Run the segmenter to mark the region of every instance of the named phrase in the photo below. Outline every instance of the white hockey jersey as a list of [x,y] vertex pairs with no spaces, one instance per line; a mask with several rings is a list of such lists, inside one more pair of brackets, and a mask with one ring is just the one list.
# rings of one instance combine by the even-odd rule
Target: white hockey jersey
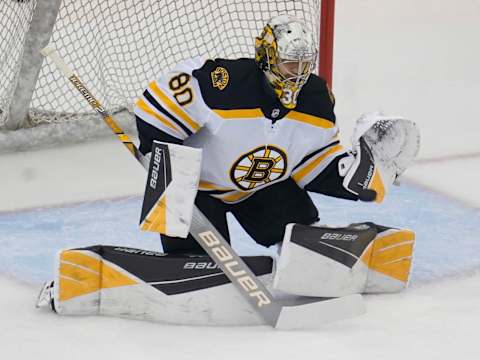
[[185,145],[203,149],[203,158],[200,187],[200,191],[209,191],[211,195],[228,203],[234,203],[245,199],[254,192],[272,184],[292,177],[302,188],[320,175],[332,160],[346,151],[339,143],[333,108],[333,98],[324,81],[312,74],[302,90],[295,109],[289,110],[283,107],[265,81],[263,73],[252,59],[224,60],[206,60],[196,58],[178,64],[175,69],[150,84],[136,104],[134,111],[137,117],[165,133],[183,141]]

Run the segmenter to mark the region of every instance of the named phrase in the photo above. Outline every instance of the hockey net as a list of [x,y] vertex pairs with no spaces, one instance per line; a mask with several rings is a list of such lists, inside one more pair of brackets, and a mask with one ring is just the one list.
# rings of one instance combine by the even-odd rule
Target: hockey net
[[[196,56],[235,58],[254,56],[254,40],[268,19],[281,13],[287,13],[304,19],[313,32],[318,35],[320,12],[320,0],[271,1],[265,0],[62,0],[50,41],[60,54],[74,69],[107,109],[113,113],[126,109],[131,112],[134,102],[150,80],[156,78],[179,61]],[[8,120],[8,108],[14,100],[13,91],[19,76],[19,62],[23,55],[25,36],[34,10],[38,0],[3,0],[0,6],[0,112],[0,129],[4,128]],[[88,105],[76,92],[52,64],[44,60],[34,88],[33,97],[30,102],[27,127],[47,123],[61,123],[95,117]]]

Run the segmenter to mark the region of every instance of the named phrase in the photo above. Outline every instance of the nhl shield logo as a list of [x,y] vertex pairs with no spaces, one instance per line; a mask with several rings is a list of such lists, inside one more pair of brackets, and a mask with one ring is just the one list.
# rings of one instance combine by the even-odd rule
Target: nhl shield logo
[[233,165],[230,171],[230,177],[233,183],[242,191],[248,191],[269,183],[280,179],[285,175],[287,167],[287,157],[285,151],[273,145],[267,145],[256,148],[241,156]]
[[229,75],[226,69],[222,67],[218,67],[213,71],[211,73],[212,85],[220,90],[223,90],[228,85],[229,79]]

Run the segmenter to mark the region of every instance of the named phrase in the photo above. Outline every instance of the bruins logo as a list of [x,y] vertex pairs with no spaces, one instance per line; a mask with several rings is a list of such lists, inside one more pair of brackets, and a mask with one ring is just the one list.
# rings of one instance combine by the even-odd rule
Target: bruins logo
[[217,88],[221,90],[226,89],[224,88],[228,85],[229,79],[229,75],[226,69],[222,67],[218,67],[213,71],[211,73],[212,85]]
[[279,148],[271,145],[265,145],[257,148],[241,156],[233,165],[230,171],[230,178],[237,187],[244,191],[248,191],[281,178],[285,174],[287,166],[287,157],[285,152]]

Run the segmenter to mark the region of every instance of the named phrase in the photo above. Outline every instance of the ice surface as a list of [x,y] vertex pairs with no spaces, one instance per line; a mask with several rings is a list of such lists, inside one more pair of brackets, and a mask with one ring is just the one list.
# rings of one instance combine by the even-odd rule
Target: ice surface
[[266,326],[250,327],[204,327],[176,326],[106,317],[62,317],[33,308],[33,301],[38,289],[0,277],[2,292],[0,299],[0,353],[2,359],[29,360],[85,359],[144,360],[172,359],[176,360],[213,359],[244,360],[248,359],[303,360],[317,359],[334,360],[356,359],[363,360],[381,359],[396,360],[448,360],[452,359],[475,360],[479,359],[478,338],[478,321],[480,314],[478,303],[480,296],[480,274],[470,277],[440,282],[409,290],[401,294],[382,296],[371,296],[367,298],[367,314],[357,318],[328,325],[317,331],[275,331]]
[[[138,222],[142,201],[140,197],[119,200],[101,201],[69,206],[33,210],[0,215],[0,236],[2,248],[0,255],[0,272],[30,282],[38,283],[52,278],[53,259],[56,252],[61,249],[101,244],[106,245],[120,245],[152,250],[161,250],[159,238],[156,234],[141,232],[138,228]],[[384,203],[380,205],[342,200],[311,194],[320,211],[321,223],[331,225],[345,225],[353,222],[372,221],[378,224],[413,229],[416,233],[415,259],[412,285],[419,284],[480,269],[480,242],[475,235],[480,221],[480,211],[465,207],[441,196],[412,186],[394,187]],[[242,254],[248,255],[261,254],[274,254],[274,249],[266,249],[255,244],[232,217],[229,218],[233,246]]]

